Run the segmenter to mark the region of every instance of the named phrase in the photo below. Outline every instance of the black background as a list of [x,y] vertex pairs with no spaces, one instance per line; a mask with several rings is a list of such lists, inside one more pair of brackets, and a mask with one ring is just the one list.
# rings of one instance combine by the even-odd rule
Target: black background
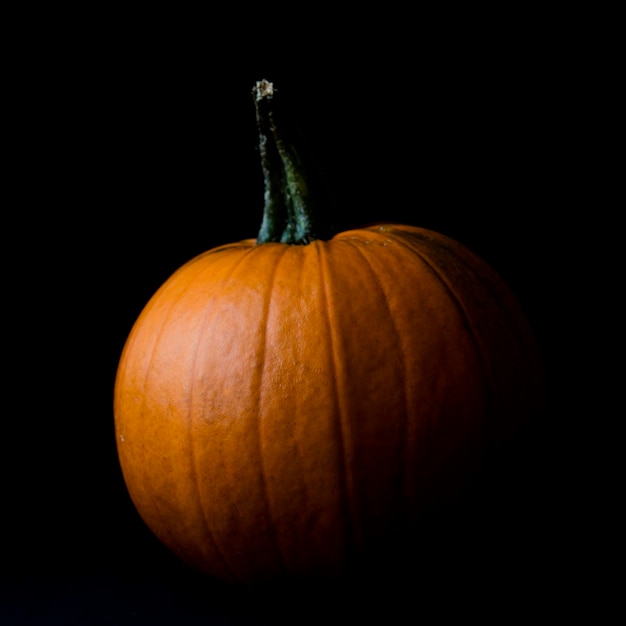
[[[53,30],[44,14],[22,22],[10,62],[13,71],[6,128],[12,134],[5,250],[7,372],[3,423],[3,491],[0,619],[3,623],[124,624],[256,624],[350,615],[355,622],[378,614],[389,623],[436,603],[439,611],[464,610],[521,612],[573,610],[587,597],[594,576],[587,562],[597,548],[585,514],[599,510],[591,468],[599,454],[593,428],[581,453],[583,415],[601,411],[583,370],[595,338],[580,329],[589,324],[581,288],[603,298],[590,263],[592,238],[584,223],[602,211],[596,162],[600,86],[584,30],[572,34],[564,16],[500,16],[496,26],[477,15],[381,19],[375,15],[317,21],[306,15],[281,24],[265,15],[248,22],[186,19],[171,25],[167,16],[82,16],[81,27],[68,26],[56,15]],[[323,169],[337,206],[333,218],[336,229],[392,220],[433,228],[454,237],[483,256],[511,285],[529,316],[544,352],[550,391],[547,412],[504,458],[492,459],[467,501],[430,523],[442,537],[444,528],[473,544],[471,549],[444,551],[426,586],[418,564],[400,577],[394,570],[336,588],[255,593],[226,588],[186,570],[149,534],[128,499],[117,461],[113,432],[112,391],[117,362],[131,325],[155,289],[183,262],[215,245],[256,235],[262,211],[262,184],[251,88],[262,77],[274,82],[289,104]],[[294,602],[302,608],[294,614],[285,607]]]

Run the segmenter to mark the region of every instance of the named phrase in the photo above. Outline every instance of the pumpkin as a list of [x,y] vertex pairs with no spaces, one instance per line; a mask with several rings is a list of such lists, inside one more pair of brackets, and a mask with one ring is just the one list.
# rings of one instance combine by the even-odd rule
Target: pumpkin
[[302,163],[280,114],[274,87],[263,80],[254,87],[266,189],[264,221],[259,237],[216,247],[190,260],[173,274],[150,299],[131,330],[120,359],[114,390],[115,432],[120,463],[129,494],[144,522],[164,544],[191,566],[220,579],[250,583],[288,577],[335,575],[382,537],[419,518],[432,503],[455,495],[479,462],[485,447],[516,434],[542,402],[541,363],[534,336],[516,298],[495,271],[466,247],[443,235],[420,227],[391,223],[345,231],[324,239],[317,237],[311,190],[300,168]]

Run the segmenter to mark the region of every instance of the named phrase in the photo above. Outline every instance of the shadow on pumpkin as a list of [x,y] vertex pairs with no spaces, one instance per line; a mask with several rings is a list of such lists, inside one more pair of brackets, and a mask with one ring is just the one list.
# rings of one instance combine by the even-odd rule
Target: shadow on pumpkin
[[481,471],[455,501],[435,506],[416,523],[402,528],[398,527],[383,540],[372,542],[368,550],[341,575],[331,580],[312,577],[284,580],[248,587],[216,582],[179,564],[171,582],[181,602],[201,613],[209,607],[241,620],[242,624],[317,623],[328,618],[354,620],[379,618],[387,621],[422,615],[433,608],[443,614],[470,611],[491,611],[506,602],[517,611],[528,611],[546,600],[544,593],[550,558],[546,553],[541,521],[542,495],[536,488],[540,478],[537,448],[529,436],[486,457]]

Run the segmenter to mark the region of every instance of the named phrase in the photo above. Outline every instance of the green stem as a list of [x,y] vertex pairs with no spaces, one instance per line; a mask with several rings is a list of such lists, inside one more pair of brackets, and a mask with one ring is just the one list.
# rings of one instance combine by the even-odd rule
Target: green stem
[[316,230],[316,208],[309,184],[305,177],[301,157],[295,145],[294,138],[295,133],[287,116],[281,112],[280,101],[272,83],[262,80],[256,84],[253,91],[259,135],[259,144],[264,182],[264,210],[262,223],[257,239],[257,244],[276,242],[299,245],[306,245],[318,237]]

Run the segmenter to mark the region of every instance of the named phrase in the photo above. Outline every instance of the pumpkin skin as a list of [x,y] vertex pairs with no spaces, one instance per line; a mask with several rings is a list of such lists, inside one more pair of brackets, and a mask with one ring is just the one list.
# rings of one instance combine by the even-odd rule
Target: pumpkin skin
[[385,224],[345,232],[304,245],[243,241],[215,248],[193,259],[172,275],[150,300],[133,327],[120,358],[114,393],[115,432],[121,468],[131,497],[141,517],[158,538],[188,564],[220,579],[250,583],[285,577],[337,574],[377,540],[408,520],[416,520],[434,501],[453,496],[476,466],[485,447],[514,436],[541,405],[543,384],[541,364],[535,340],[518,302],[497,274],[466,247],[440,234],[413,226]]

